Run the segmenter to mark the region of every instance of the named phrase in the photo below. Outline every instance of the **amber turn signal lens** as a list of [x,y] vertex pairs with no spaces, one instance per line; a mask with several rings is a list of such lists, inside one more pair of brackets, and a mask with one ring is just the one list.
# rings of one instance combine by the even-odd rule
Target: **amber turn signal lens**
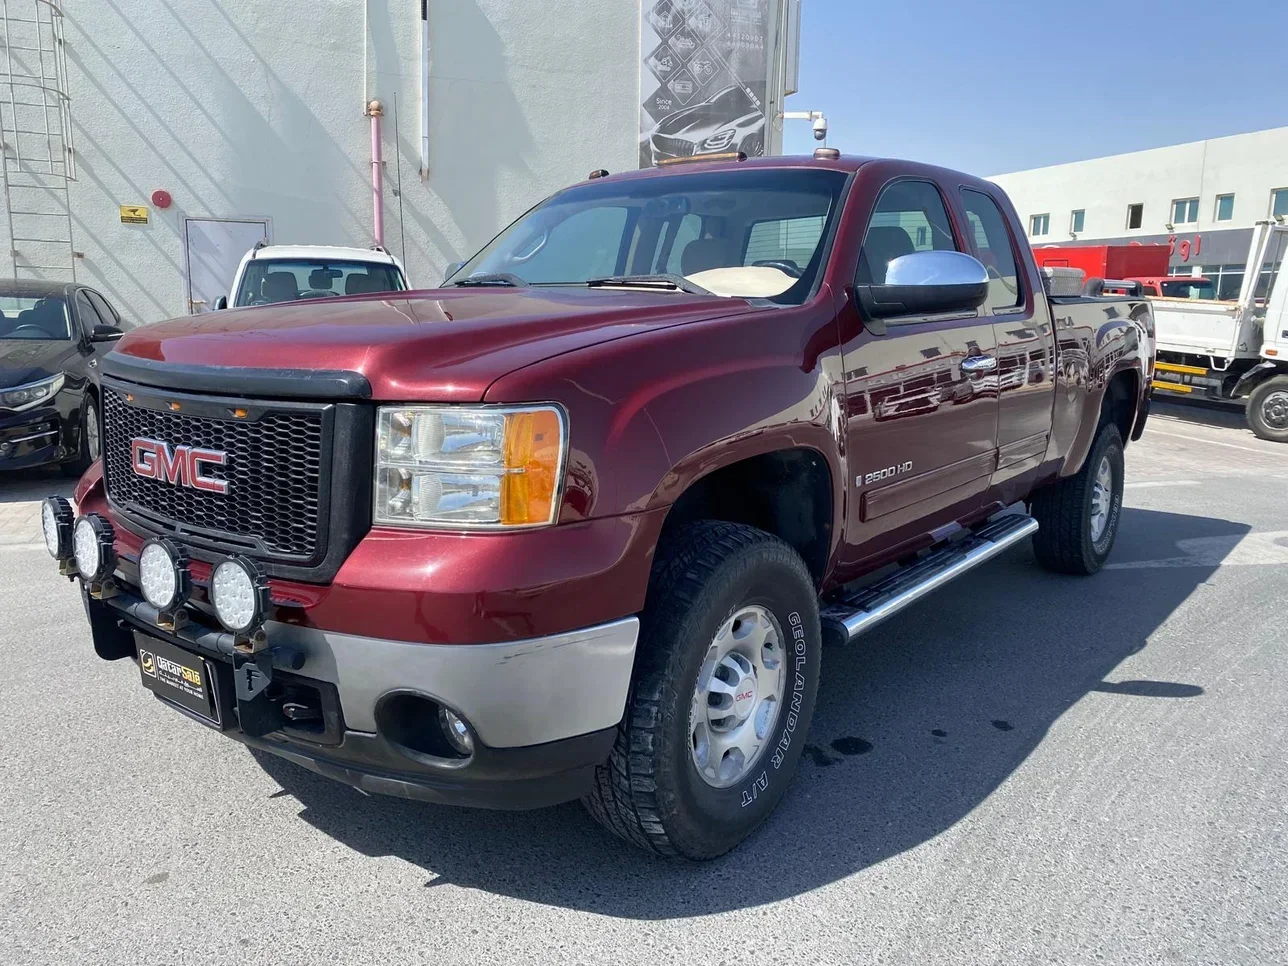
[[504,434],[504,464],[506,471],[502,481],[500,508],[501,522],[506,525],[533,525],[553,522],[555,497],[558,491],[563,428],[559,414],[552,410],[537,410],[510,414],[506,418]]

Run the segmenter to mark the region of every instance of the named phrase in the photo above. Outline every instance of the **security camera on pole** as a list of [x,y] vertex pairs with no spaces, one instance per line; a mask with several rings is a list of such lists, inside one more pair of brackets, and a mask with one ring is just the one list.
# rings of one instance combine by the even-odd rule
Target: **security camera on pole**
[[817,111],[786,111],[781,114],[783,119],[792,119],[809,120],[813,122],[812,127],[814,140],[826,142],[828,131],[828,123],[824,113]]

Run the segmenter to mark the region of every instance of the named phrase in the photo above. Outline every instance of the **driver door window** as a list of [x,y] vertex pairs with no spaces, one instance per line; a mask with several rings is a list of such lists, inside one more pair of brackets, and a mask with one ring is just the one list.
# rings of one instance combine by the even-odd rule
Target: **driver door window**
[[881,193],[868,226],[856,274],[856,284],[884,284],[889,263],[896,258],[918,251],[947,251],[960,250],[955,242],[946,208],[938,190],[932,183],[921,181],[902,181],[887,186]]
[[77,315],[82,333],[87,337],[91,337],[95,324],[114,324],[110,315],[101,318],[97,310],[91,303],[86,293],[83,289],[77,295],[76,299]]
[[98,315],[105,323],[115,325],[123,330],[132,328],[123,322],[119,314],[99,293],[91,290],[86,290],[82,293],[87,297],[96,310]]

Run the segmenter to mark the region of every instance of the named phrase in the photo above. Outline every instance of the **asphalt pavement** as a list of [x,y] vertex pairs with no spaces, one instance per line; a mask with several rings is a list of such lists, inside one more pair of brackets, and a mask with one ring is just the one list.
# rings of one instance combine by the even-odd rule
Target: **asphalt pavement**
[[95,658],[78,596],[42,550],[32,501],[66,481],[30,473],[0,485],[0,964],[587,963],[1168,963],[1279,964],[1288,958],[1288,448],[1256,440],[1233,415],[1161,405],[1143,441],[1129,447],[1126,507],[1111,567],[1089,580],[1045,574],[1022,546],[878,628],[856,646],[828,651],[808,751],[786,800],[767,825],[727,858],[701,865],[664,862],[634,851],[605,834],[575,805],[524,813],[482,812],[368,797],[275,759],[263,759],[161,705],[141,688],[134,664]]

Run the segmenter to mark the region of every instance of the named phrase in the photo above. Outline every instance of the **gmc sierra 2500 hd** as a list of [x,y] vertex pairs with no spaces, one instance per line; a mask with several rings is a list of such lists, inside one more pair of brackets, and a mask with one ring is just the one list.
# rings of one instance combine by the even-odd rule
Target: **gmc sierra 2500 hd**
[[1137,299],[1050,295],[1004,192],[987,181],[906,161],[848,158],[824,148],[812,158],[704,160],[589,180],[560,192],[524,215],[436,290],[265,307],[143,327],[128,334],[103,363],[103,458],[80,481],[73,506],[55,497],[42,508],[46,543],[65,574],[79,582],[99,656],[137,661],[142,682],[169,706],[236,739],[368,791],[476,806],[536,807],[582,797],[597,820],[626,840],[662,854],[709,858],[732,848],[773,811],[796,769],[814,707],[824,639],[847,641],[937,586],[1031,535],[1037,561],[1062,573],[1093,574],[1110,554],[1119,521],[1125,443],[1140,436],[1147,414],[1149,304]]

